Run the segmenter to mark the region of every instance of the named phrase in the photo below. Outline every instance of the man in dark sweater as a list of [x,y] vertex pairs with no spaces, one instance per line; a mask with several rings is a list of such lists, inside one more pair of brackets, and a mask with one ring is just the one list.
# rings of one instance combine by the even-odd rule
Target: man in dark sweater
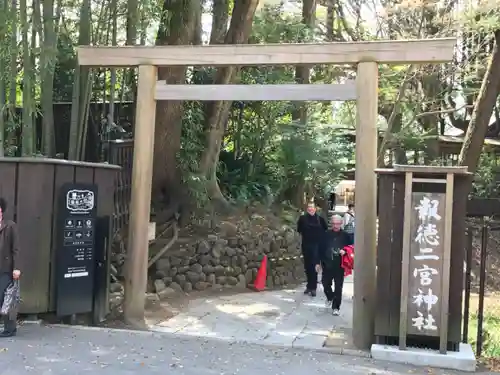
[[307,207],[307,212],[300,217],[297,224],[297,231],[302,235],[302,252],[305,272],[307,280],[307,285],[304,294],[313,296],[316,296],[317,282],[318,273],[320,266],[319,247],[322,240],[327,229],[326,221],[316,213],[316,207],[314,203],[309,203]]
[[336,193],[333,191],[331,191],[329,197],[328,202],[330,211],[334,211],[336,206]]
[[[345,253],[344,247],[350,244],[350,239],[348,234],[341,229],[344,220],[336,214],[332,219],[332,229],[326,232],[320,251],[320,256],[322,264],[322,282],[326,298],[326,306],[332,309],[333,315],[339,315],[342,298],[342,294],[344,279],[344,270],[342,267],[342,257]],[[335,284],[332,291],[332,281]]]

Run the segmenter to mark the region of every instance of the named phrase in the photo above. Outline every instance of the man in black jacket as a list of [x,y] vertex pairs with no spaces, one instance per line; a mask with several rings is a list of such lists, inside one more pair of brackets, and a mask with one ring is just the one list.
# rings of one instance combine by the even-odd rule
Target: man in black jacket
[[[4,214],[7,207],[6,199],[0,198],[0,308],[3,302],[5,291],[11,283],[13,279],[18,279],[20,276],[20,272],[18,268],[18,240],[16,226],[14,222],[4,219]],[[3,332],[0,332],[0,337],[10,337],[15,335],[17,331],[15,313],[14,318],[8,315],[3,317],[4,327]]]
[[325,220],[316,213],[316,207],[314,203],[309,203],[307,207],[307,212],[300,217],[297,224],[297,231],[302,235],[302,252],[305,272],[307,280],[307,285],[304,294],[313,296],[316,296],[317,280],[320,260],[319,253],[319,248],[320,244],[323,239],[327,226]]
[[334,211],[336,206],[336,193],[333,191],[331,191],[329,197],[328,202],[330,211]]
[[[320,250],[320,254],[322,266],[322,283],[326,298],[326,306],[332,309],[333,315],[339,315],[342,298],[342,294],[344,279],[344,270],[342,267],[341,259],[345,252],[344,247],[350,244],[350,238],[348,234],[341,229],[344,220],[338,215],[332,216],[332,230],[326,232],[325,237]],[[335,284],[332,291],[332,281]]]

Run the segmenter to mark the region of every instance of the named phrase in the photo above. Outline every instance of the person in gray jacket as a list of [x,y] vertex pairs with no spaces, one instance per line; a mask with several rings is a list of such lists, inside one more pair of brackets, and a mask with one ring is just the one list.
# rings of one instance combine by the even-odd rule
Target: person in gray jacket
[[[7,203],[4,198],[0,198],[0,306],[3,304],[4,296],[7,289],[14,279],[19,279],[21,273],[19,269],[19,259],[17,227],[13,221],[4,219],[4,215],[7,209]],[[3,317],[4,328],[2,332],[0,332],[0,337],[10,337],[15,335],[17,331],[17,324],[15,315],[10,314]]]
[[[335,215],[332,218],[332,226],[331,230],[327,231],[325,238],[322,244],[320,253],[322,268],[322,283],[326,299],[325,306],[332,309],[332,314],[338,316],[340,313],[340,308],[342,301],[342,295],[344,280],[344,270],[342,266],[342,257],[345,253],[344,247],[351,244],[349,234],[342,230],[342,217]],[[332,289],[332,282],[334,285],[334,289]]]
[[350,204],[349,203],[347,212],[344,214],[343,223],[343,229],[349,236],[350,241],[349,245],[353,245],[354,243],[355,223],[355,219],[354,204]]

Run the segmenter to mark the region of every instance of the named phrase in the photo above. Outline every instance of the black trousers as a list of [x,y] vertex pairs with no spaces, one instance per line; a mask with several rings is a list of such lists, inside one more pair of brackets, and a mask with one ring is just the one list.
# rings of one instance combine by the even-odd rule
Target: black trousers
[[[322,276],[322,283],[326,297],[330,301],[332,302],[332,309],[340,309],[341,304],[342,300],[342,295],[344,280],[344,271],[342,267],[335,265],[335,267],[323,267]],[[332,291],[332,283],[334,283],[334,288]]]
[[318,245],[313,243],[314,244],[305,243],[307,244],[302,244],[302,252],[304,264],[304,268],[306,276],[307,284],[306,288],[309,290],[314,291],[317,289],[318,275],[315,268],[316,264],[316,258],[318,250]]
[[[5,291],[12,281],[12,273],[1,273],[0,276],[0,307],[3,303],[4,295]],[[10,320],[8,316],[3,316],[4,332],[8,332],[11,333],[15,331],[17,327],[17,324],[16,319],[11,319]]]

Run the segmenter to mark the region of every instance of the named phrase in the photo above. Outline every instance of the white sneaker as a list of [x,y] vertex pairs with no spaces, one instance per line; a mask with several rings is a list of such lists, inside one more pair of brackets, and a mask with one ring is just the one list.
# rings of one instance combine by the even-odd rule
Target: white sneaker
[[340,311],[337,309],[333,309],[332,313],[334,316],[338,316],[340,315]]
[[332,301],[329,300],[325,298],[325,308],[331,308],[332,305]]

